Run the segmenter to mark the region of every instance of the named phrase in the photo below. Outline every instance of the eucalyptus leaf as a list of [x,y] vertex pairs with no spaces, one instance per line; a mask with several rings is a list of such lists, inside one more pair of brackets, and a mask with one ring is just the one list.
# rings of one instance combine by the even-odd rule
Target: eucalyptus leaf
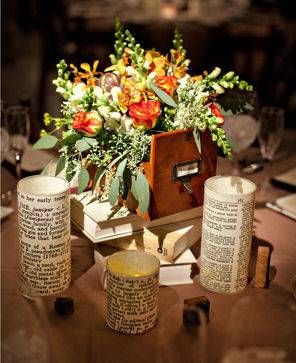
[[116,176],[112,181],[110,185],[109,192],[109,201],[112,206],[114,206],[117,202],[119,194],[120,181],[118,177]]
[[96,172],[94,176],[92,188],[92,193],[93,193],[96,187],[99,177],[102,172],[102,169],[101,168],[97,168]]
[[66,163],[66,158],[63,156],[61,156],[58,161],[56,166],[55,175],[56,176],[61,173],[62,170],[64,170]]
[[121,161],[117,168],[117,175],[122,178],[123,176],[124,171],[126,167],[127,161],[127,159],[125,159]]
[[170,96],[165,92],[159,88],[154,84],[151,81],[150,86],[150,87],[161,100],[164,103],[172,107],[177,107],[177,105],[171,96]]
[[137,197],[134,195],[137,200],[138,200],[139,204],[138,209],[143,213],[147,211],[149,206],[150,199],[150,195],[149,184],[145,176],[139,171],[137,174],[137,176],[135,184],[136,193]]
[[69,145],[74,145],[77,140],[81,139],[81,135],[75,132],[72,132],[72,133],[68,135],[60,142],[62,146]]
[[75,148],[76,147],[78,151],[83,152],[90,149],[90,146],[85,140],[81,139],[82,140],[77,140],[75,144]]
[[131,185],[131,192],[135,198],[137,201],[138,199],[138,198],[136,186],[136,177],[134,176],[132,176],[131,179],[132,180]]
[[127,154],[128,151],[126,149],[126,151],[113,160],[105,169],[99,176],[98,180],[97,180],[96,184],[99,183],[99,185],[101,181],[104,176],[107,172],[107,171],[111,169],[113,165],[114,165]]
[[58,140],[55,136],[51,135],[47,135],[42,137],[33,145],[33,149],[50,149],[54,147],[58,141]]
[[82,140],[86,141],[90,146],[94,146],[98,144],[98,142],[95,138],[83,137]]
[[201,155],[201,141],[200,134],[197,128],[198,127],[194,127],[193,132],[193,134],[196,146],[200,155]]
[[87,170],[85,169],[81,169],[78,175],[78,194],[82,193],[84,191],[88,184],[89,180],[89,174]]

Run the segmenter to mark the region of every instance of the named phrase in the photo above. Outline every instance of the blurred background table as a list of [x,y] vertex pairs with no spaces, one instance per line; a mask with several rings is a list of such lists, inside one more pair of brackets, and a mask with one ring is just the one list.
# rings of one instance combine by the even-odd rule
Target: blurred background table
[[[74,299],[75,311],[73,315],[66,317],[59,317],[54,310],[55,295],[30,301],[21,296],[18,291],[18,251],[17,218],[16,211],[1,223],[1,289],[2,297],[1,312],[2,356],[3,362],[80,362],[98,362],[102,363],[117,362],[189,362],[202,355],[203,362],[236,362],[247,353],[253,354],[252,362],[260,362],[249,348],[270,349],[263,354],[271,359],[267,362],[292,362],[296,360],[296,348],[295,344],[296,330],[296,301],[292,293],[292,280],[296,273],[296,223],[291,219],[266,208],[259,200],[256,206],[250,270],[252,276],[254,270],[257,245],[268,245],[271,249],[271,281],[268,289],[254,289],[252,281],[242,293],[226,295],[209,292],[199,285],[199,280],[197,275],[192,285],[161,287],[159,297],[159,323],[153,330],[141,336],[126,336],[114,332],[105,325],[105,300],[106,294],[101,288],[97,269],[94,263],[92,243],[79,235],[72,233],[72,286],[58,296],[69,296]],[[197,340],[182,328],[182,306],[184,298],[205,295],[211,302],[210,321],[203,337]],[[295,135],[287,134],[282,145],[290,151],[285,158],[274,163],[274,173],[278,174],[296,165],[295,147],[293,142]],[[2,167],[2,189],[12,189],[15,184],[15,178]],[[231,163],[219,157],[217,173],[227,174],[232,167]],[[284,190],[273,187],[267,198],[271,200],[289,193]],[[259,182],[262,178],[262,171],[248,176],[252,181]],[[199,256],[199,242],[193,250]],[[15,194],[11,205],[16,208]]]

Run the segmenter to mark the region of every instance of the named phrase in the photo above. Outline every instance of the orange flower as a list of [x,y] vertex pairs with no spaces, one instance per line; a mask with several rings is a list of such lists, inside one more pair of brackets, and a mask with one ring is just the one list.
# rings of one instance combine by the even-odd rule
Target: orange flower
[[177,87],[177,78],[173,76],[157,76],[155,79],[156,85],[162,90],[168,94],[168,95],[173,96],[174,93]]
[[217,118],[217,122],[220,126],[221,125],[224,123],[224,118],[218,107],[213,103],[211,103],[210,106],[211,111],[213,115]]
[[122,87],[123,85],[124,93],[128,94],[130,98],[129,103],[136,103],[140,102],[143,98],[146,99],[145,95],[146,95],[147,90],[145,88],[145,82],[136,80],[132,77],[122,77],[121,82]]
[[121,109],[123,113],[127,112],[128,107],[130,98],[128,92],[125,91],[123,92],[118,93],[118,101]]
[[94,87],[96,84],[97,79],[95,76],[101,73],[96,71],[99,62],[97,59],[93,64],[93,66],[92,71],[90,65],[87,63],[83,63],[79,66],[86,72],[78,72],[78,77],[80,77],[82,79],[86,79],[87,81],[87,85],[90,86]]
[[160,108],[160,103],[161,102],[157,101],[147,100],[149,101],[143,101],[136,103],[133,104],[129,106],[129,116],[132,118],[134,126],[138,128],[150,129],[156,126],[158,116],[159,116],[161,111]]
[[92,137],[96,136],[99,133],[103,126],[103,120],[99,114],[95,111],[88,112],[78,111],[74,116],[72,122],[72,127],[77,131],[87,136]]
[[160,52],[152,51],[151,50],[145,53],[145,60],[149,61],[149,66],[148,73],[153,72],[160,76],[164,76],[166,74],[166,70],[168,67],[169,63],[167,57],[164,56],[159,53]]
[[184,52],[180,52],[179,50],[171,49],[170,54],[171,52],[171,62],[173,71],[173,75],[178,79],[184,77],[187,71],[187,67],[186,63],[185,54]]
[[203,76],[202,75],[199,75],[191,77],[193,81],[197,81],[198,82],[202,80],[203,78]]

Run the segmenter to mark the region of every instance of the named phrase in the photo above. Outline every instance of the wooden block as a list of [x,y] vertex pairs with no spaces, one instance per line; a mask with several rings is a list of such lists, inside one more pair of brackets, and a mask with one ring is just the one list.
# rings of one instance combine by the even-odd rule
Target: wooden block
[[204,296],[200,296],[198,297],[190,298],[184,300],[183,319],[183,325],[188,328],[200,325],[202,322],[202,315],[203,313],[206,321],[207,322],[209,322],[210,305],[210,301]]
[[267,247],[259,246],[258,249],[256,267],[255,277],[255,281],[254,286],[257,288],[265,288],[267,285],[268,280],[269,262],[270,249]]

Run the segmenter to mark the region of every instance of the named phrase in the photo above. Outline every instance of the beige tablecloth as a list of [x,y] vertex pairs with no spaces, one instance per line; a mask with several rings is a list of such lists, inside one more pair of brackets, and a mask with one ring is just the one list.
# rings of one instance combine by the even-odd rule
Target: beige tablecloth
[[[99,281],[98,272],[94,264],[92,243],[79,236],[72,235],[72,286],[60,295],[73,297],[75,305],[75,313],[67,317],[59,317],[54,310],[55,296],[30,301],[21,296],[18,291],[18,256],[17,217],[16,212],[2,222],[1,243],[2,302],[1,306],[2,320],[2,354],[3,362],[47,362],[70,363],[98,362],[102,363],[165,362],[238,362],[246,354],[253,354],[252,363],[256,362],[254,355],[263,350],[268,362],[296,362],[296,301],[292,294],[292,279],[296,272],[296,225],[295,221],[266,208],[263,203],[258,203],[255,214],[251,267],[251,273],[254,269],[256,246],[261,245],[269,245],[272,249],[271,264],[271,281],[268,289],[254,289],[252,280],[243,292],[232,295],[212,293],[201,287],[197,275],[193,284],[161,288],[159,296],[159,320],[157,326],[149,332],[140,336],[125,336],[112,331],[105,325],[106,297]],[[182,325],[183,298],[205,295],[211,302],[210,322],[206,328],[202,328],[199,332],[187,332]],[[283,161],[277,162],[275,166],[276,171],[281,172],[295,165],[295,157],[288,157]],[[218,173],[228,173],[231,164],[219,158]],[[269,196],[270,200],[288,193],[274,187]],[[261,173],[253,174],[250,178],[258,182],[262,177]]]

